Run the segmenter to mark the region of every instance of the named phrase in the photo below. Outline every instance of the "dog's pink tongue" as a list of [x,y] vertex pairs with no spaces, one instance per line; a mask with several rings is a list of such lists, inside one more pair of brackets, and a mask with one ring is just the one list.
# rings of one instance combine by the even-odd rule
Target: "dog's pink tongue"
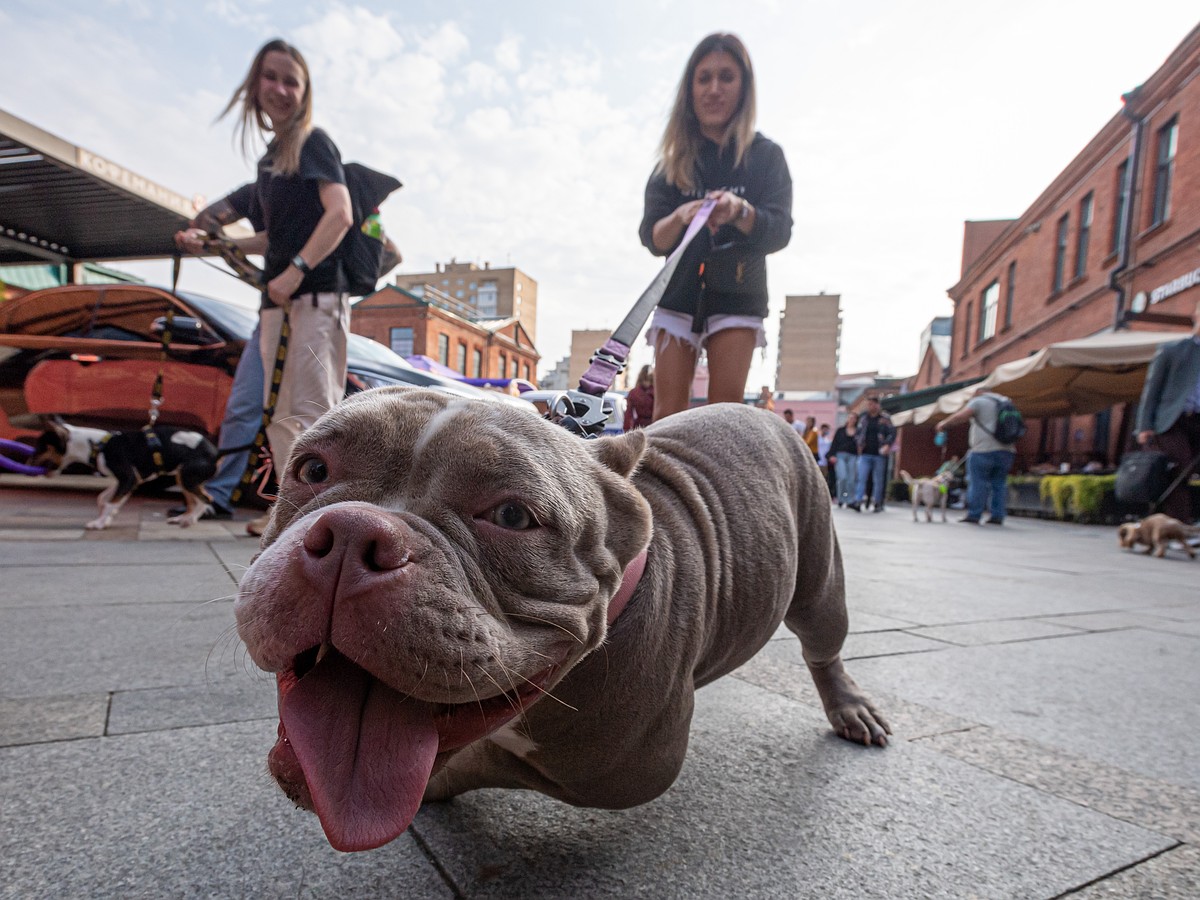
[[330,844],[340,852],[372,849],[393,840],[407,828],[419,808],[439,748],[433,706],[398,694],[337,652],[331,652],[282,697],[279,713],[308,785],[313,804]]

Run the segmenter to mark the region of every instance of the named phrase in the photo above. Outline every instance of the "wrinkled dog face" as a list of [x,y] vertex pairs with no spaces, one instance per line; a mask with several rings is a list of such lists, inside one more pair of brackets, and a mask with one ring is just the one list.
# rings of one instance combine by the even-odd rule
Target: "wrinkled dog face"
[[332,844],[339,849],[364,849],[390,841],[405,829],[419,806],[429,776],[455,750],[493,731],[544,695],[605,637],[607,602],[619,586],[623,568],[649,541],[647,505],[627,479],[646,446],[643,434],[588,442],[519,409],[406,388],[383,388],[354,396],[328,413],[298,440],[286,470],[262,551],[242,580],[236,611],[238,630],[257,666],[278,675],[280,738],[268,757],[272,773],[293,801],[317,812]]

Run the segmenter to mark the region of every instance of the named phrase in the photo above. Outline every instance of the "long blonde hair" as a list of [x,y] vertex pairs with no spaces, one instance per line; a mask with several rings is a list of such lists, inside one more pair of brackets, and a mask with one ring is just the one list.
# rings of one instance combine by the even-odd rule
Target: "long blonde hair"
[[[301,149],[312,128],[312,85],[307,64],[299,50],[285,41],[277,38],[266,43],[257,53],[245,77],[218,118],[222,118],[240,105],[241,111],[234,133],[240,137],[243,153],[249,157],[253,152],[252,126],[257,128],[258,136],[265,138],[266,134],[273,131],[274,137],[268,142],[271,155],[271,171],[276,174],[289,175],[299,171]],[[258,104],[257,88],[267,54],[272,52],[284,53],[296,62],[302,71],[305,82],[302,100],[294,115],[286,123],[271,122]]]
[[656,171],[664,174],[668,183],[686,192],[695,191],[697,161],[703,138],[694,110],[692,83],[699,62],[713,52],[726,51],[737,63],[742,73],[742,94],[737,108],[724,133],[720,145],[722,152],[731,146],[734,153],[734,166],[740,165],[755,135],[756,109],[756,94],[752,64],[746,47],[735,34],[715,33],[707,36],[694,49],[685,68],[660,146],[660,159]]

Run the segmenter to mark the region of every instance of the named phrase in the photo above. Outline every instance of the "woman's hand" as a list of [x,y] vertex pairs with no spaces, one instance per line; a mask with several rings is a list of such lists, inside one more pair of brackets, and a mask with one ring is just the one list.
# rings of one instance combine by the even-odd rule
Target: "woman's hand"
[[272,302],[278,306],[286,309],[289,305],[293,294],[299,289],[304,277],[303,273],[294,266],[289,265],[285,270],[269,282],[267,286],[267,293]]
[[673,214],[681,230],[686,230],[703,204],[704,200],[695,200],[686,202],[678,207]]
[[176,246],[181,250],[188,253],[198,255],[204,252],[204,242],[208,237],[208,232],[198,228],[189,228],[178,232],[174,236]]
[[715,191],[710,193],[708,197],[717,201],[709,217],[708,226],[714,232],[722,225],[731,224],[748,234],[753,225],[754,219],[754,209],[744,198],[730,191]]

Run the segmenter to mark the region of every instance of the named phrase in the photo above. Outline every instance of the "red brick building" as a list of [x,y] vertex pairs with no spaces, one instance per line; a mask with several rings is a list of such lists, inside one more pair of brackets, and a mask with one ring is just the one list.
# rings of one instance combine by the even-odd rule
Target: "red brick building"
[[[941,373],[927,358],[910,390],[984,377],[1002,363],[1023,358],[1052,343],[1118,328],[1187,328],[1200,291],[1200,33],[1197,26],[1148,80],[1125,96],[1123,107],[1017,220],[965,223],[961,278],[949,291],[954,307],[950,362]],[[1132,429],[1133,404],[1124,404],[1098,414],[1035,421],[1019,447],[1020,463],[1046,462],[1079,465],[1095,457],[1116,461]],[[932,428],[908,427],[904,436],[917,474],[926,442],[932,447]]]
[[422,290],[421,295],[389,284],[356,303],[352,308],[351,331],[376,340],[402,356],[425,355],[471,378],[521,378],[534,384],[539,356],[529,335],[517,318],[486,319],[472,318],[473,309],[431,289]]

